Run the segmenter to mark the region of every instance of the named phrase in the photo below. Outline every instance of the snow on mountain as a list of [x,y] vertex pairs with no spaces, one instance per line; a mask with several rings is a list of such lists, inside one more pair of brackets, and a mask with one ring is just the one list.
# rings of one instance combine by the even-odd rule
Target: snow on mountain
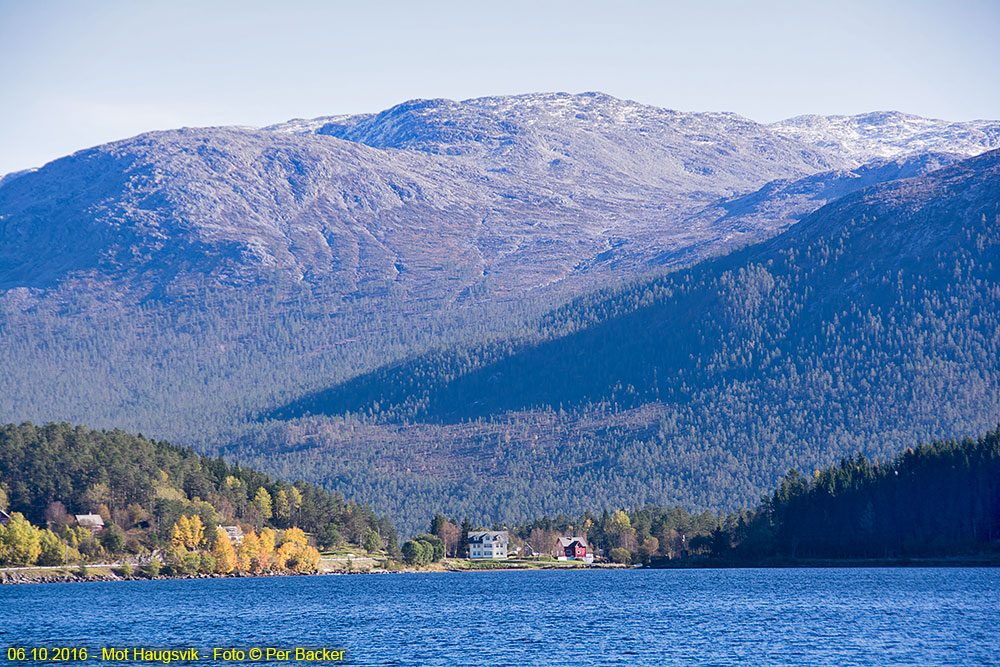
[[831,154],[854,161],[859,164],[877,158],[892,158],[919,153],[940,151],[972,156],[1000,147],[1000,121],[979,120],[966,122],[954,122],[926,118],[894,111],[882,111],[852,116],[830,116],[804,115],[775,123],[768,126],[778,135],[828,150]]
[[[893,113],[853,117],[803,117],[767,126],[730,113],[688,113],[653,107],[596,93],[555,93],[454,100],[412,100],[378,113],[294,120],[267,128],[202,128],[151,133],[83,151],[4,182],[0,192],[0,288],[48,288],[76,275],[157,289],[202,283],[246,284],[278,274],[340,296],[390,290],[418,299],[515,299],[541,287],[569,293],[665,266],[685,264],[740,243],[759,241],[830,199],[821,192],[796,193],[790,183],[819,174],[850,171],[871,160],[930,150],[967,154],[997,143],[999,123],[947,123]],[[734,228],[714,224],[706,210],[732,222],[736,213],[729,201],[758,192],[769,201],[752,205]],[[868,178],[885,179],[903,171],[889,169]]]
[[838,158],[830,159],[826,151],[804,147],[796,140],[786,140],[759,124],[731,113],[686,113],[639,104],[598,93],[570,94],[556,93],[480,98],[458,102],[442,99],[408,101],[379,113],[293,121],[269,127],[269,131],[328,135],[380,149],[397,149],[464,157],[500,173],[510,173],[564,183],[580,178],[612,184],[624,178],[637,185],[667,182],[685,188],[716,191],[742,187],[744,180],[766,178],[781,171],[788,178],[846,165]]
[[464,103],[436,100],[409,102],[375,115],[330,118],[286,124],[283,131],[230,128],[187,129],[152,133],[79,152],[17,179],[0,190],[0,287],[48,288],[75,274],[163,289],[166,284],[245,283],[278,273],[340,295],[391,288],[417,298],[478,294],[516,298],[531,290],[562,284],[594,284],[649,269],[630,261],[604,262],[594,259],[641,238],[662,253],[709,241],[685,229],[681,220],[719,198],[746,192],[777,178],[795,178],[842,165],[821,151],[777,136],[765,127],[730,114],[683,114],[591,94],[488,98]]
[[[957,122],[926,118],[896,111],[882,111],[850,116],[804,115],[765,125],[725,112],[689,113],[654,107],[597,93],[543,93],[453,101],[448,99],[412,100],[376,114],[346,115],[295,120],[264,128],[278,132],[326,134],[380,148],[396,148],[448,154],[506,153],[525,140],[572,134],[578,129],[612,136],[630,130],[643,134],[648,142],[685,140],[705,148],[725,142],[725,133],[743,137],[774,135],[796,143],[802,142],[826,155],[819,160],[829,163],[847,159],[853,167],[873,160],[929,152],[948,152],[970,157],[1000,146],[1000,121],[984,120]],[[805,160],[812,164],[818,158],[809,155]]]

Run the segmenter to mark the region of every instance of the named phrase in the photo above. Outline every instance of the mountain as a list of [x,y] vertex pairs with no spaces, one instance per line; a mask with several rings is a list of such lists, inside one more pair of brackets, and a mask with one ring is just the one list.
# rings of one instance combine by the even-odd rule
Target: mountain
[[[582,155],[600,139],[620,140],[629,128],[663,141],[663,145],[684,152],[689,141],[696,144],[692,149],[724,154],[727,142],[717,134],[719,127],[743,137],[777,134],[791,141],[805,144],[823,153],[834,154],[856,166],[876,158],[896,158],[919,153],[947,151],[972,156],[998,146],[1000,128],[995,120],[960,122],[924,118],[895,111],[882,111],[850,116],[803,115],[763,126],[731,113],[689,113],[653,107],[599,93],[570,94],[560,93],[477,98],[459,102],[445,99],[409,101],[377,114],[346,115],[295,120],[267,127],[276,132],[329,135],[375,147],[417,150],[438,154],[485,156],[508,155],[545,144],[569,146]],[[641,155],[656,154],[658,148],[640,140],[634,146]],[[598,145],[599,152],[609,156],[619,152],[614,145]],[[814,166],[815,159],[804,153],[801,157]]]
[[661,250],[688,245],[690,233],[679,224],[679,215],[721,196],[744,192],[776,178],[797,177],[843,164],[826,154],[769,132],[765,127],[729,114],[683,114],[630,104],[602,96],[547,96],[508,99],[505,107],[482,109],[482,100],[459,104],[434,101],[408,103],[351,124],[352,133],[334,134],[327,123],[314,134],[222,128],[158,132],[76,153],[0,187],[1,288],[51,288],[66,280],[87,278],[122,289],[171,294],[205,283],[212,285],[252,282],[276,275],[340,296],[391,289],[423,299],[454,299],[470,292],[516,296],[574,276],[578,265],[601,269],[595,257],[641,233]]
[[[294,121],[263,129],[223,127],[154,132],[82,151],[0,182],[0,384],[0,418],[11,421],[64,421],[142,432],[214,452],[222,449],[291,471],[368,498],[385,498],[399,478],[419,469],[424,456],[439,460],[425,470],[447,470],[446,448],[477,450],[482,433],[447,424],[440,433],[414,424],[342,422],[344,433],[374,428],[391,447],[383,471],[361,478],[377,447],[352,453],[347,473],[311,469],[312,426],[260,420],[325,389],[430,353],[462,362],[460,374],[447,363],[433,365],[451,379],[483,362],[466,351],[490,348],[490,360],[556,335],[533,324],[550,310],[591,291],[685,267],[770,238],[830,201],[867,185],[917,175],[998,145],[997,122],[951,123],[893,115],[760,124],[732,114],[677,112],[590,93],[407,102],[377,114]],[[625,429],[635,415],[613,412],[593,419],[589,429]],[[436,370],[418,382],[430,388],[443,377]],[[497,438],[521,437],[506,426]],[[365,421],[383,412],[368,406]]]
[[[262,130],[239,128],[187,129],[152,133],[79,152],[0,185],[0,289],[52,289],[69,281],[79,291],[85,281],[137,296],[174,296],[202,286],[230,286],[279,279],[316,288],[320,294],[341,297],[392,291],[405,299],[455,300],[516,299],[539,288],[564,295],[665,266],[682,265],[727,249],[710,225],[692,225],[691,218],[719,200],[746,195],[777,179],[794,180],[834,169],[855,169],[871,159],[902,156],[907,134],[893,122],[917,123],[917,117],[884,115],[864,125],[863,141],[846,142],[841,118],[817,128],[801,118],[768,127],[732,114],[675,112],[595,94],[410,101],[378,114],[287,123]],[[931,150],[970,154],[1000,145],[1000,123],[952,124],[929,120],[916,136],[923,153]],[[740,237],[743,243],[759,240],[777,231],[762,224]]]
[[37,169],[26,169],[9,173],[0,177],[0,186],[15,179],[27,174],[37,171]]
[[[453,512],[472,505],[484,515],[514,520],[533,507],[554,513],[632,502],[680,503],[717,509],[750,504],[788,468],[819,468],[854,450],[881,457],[908,443],[982,432],[1000,423],[1000,301],[1000,151],[993,151],[925,175],[869,187],[830,203],[778,237],[688,269],[576,300],[541,319],[533,335],[501,344],[425,356],[368,373],[284,407],[275,416],[301,419],[276,432],[300,443],[323,443],[295,449],[294,459],[312,476],[333,475],[365,497],[389,504],[393,494],[380,495],[384,480],[361,482],[350,464],[356,457],[379,471],[407,468],[391,482],[408,506],[444,507]],[[272,465],[291,465],[291,455],[269,447],[255,457]],[[377,462],[355,451],[359,439],[383,458]]]
[[839,169],[820,173],[797,179],[778,179],[751,193],[720,200],[684,221],[689,229],[704,229],[715,247],[735,248],[763,239],[783,230],[827,203],[868,186],[899,179],[925,174],[958,161],[965,156],[955,153],[936,153],[930,152],[901,157],[876,159],[851,169]]
[[972,156],[996,147],[999,136],[997,122],[982,120],[959,123],[936,119],[929,119],[896,111],[882,111],[852,116],[830,116],[804,115],[772,124],[769,129],[784,137],[800,141],[850,160],[867,161],[876,158],[892,158],[926,152],[950,151]]

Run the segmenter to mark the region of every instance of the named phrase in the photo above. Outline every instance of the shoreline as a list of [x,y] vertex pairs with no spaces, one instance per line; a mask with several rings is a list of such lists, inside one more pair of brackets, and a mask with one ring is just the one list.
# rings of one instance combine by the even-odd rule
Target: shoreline
[[336,574],[338,572],[318,572],[312,573],[276,572],[253,574],[213,574],[177,575],[160,575],[153,577],[138,575],[122,576],[109,571],[113,568],[94,568],[85,576],[59,568],[52,568],[39,573],[25,571],[13,572],[0,569],[0,586],[57,583],[79,583],[137,581],[196,580],[219,579],[228,579],[287,576],[291,577]]
[[815,568],[893,568],[922,567],[1000,567],[1000,554],[980,554],[982,555],[929,557],[885,558],[851,558],[837,559],[827,558],[801,559],[775,558],[739,561],[720,558],[712,558],[654,561],[644,569],[763,569],[798,568],[802,569]]
[[359,569],[330,569],[307,573],[285,572],[268,572],[256,574],[225,574],[159,575],[155,577],[140,575],[123,576],[115,573],[111,567],[95,567],[85,576],[66,568],[6,569],[0,569],[0,585],[18,585],[60,583],[190,580],[352,575],[429,574],[526,571],[656,570],[725,569],[762,569],[943,568],[1000,567],[1000,555],[924,558],[878,559],[775,559],[750,562],[727,561],[719,559],[692,559],[657,562],[649,565],[593,564],[566,565],[551,563],[497,563],[488,567],[442,567],[424,568],[404,567],[396,569],[375,568]]
[[88,566],[89,573],[82,577],[76,570],[80,566],[15,568],[0,568],[0,585],[11,585],[57,583],[82,583],[93,582],[228,579],[270,577],[334,576],[343,575],[428,574],[512,571],[550,571],[557,570],[568,571],[610,569],[643,569],[635,565],[566,563],[546,562],[536,563],[489,561],[458,561],[474,563],[490,563],[490,567],[461,567],[440,563],[422,567],[403,566],[398,568],[373,567],[367,568],[331,568],[310,572],[279,572],[247,573],[175,575],[163,574],[152,577],[141,574],[125,576],[116,573],[117,566]]

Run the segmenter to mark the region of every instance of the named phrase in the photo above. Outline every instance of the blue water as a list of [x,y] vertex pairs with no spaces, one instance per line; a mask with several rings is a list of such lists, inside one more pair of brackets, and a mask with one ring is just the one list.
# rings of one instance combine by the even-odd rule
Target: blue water
[[89,664],[99,664],[100,647],[275,647],[319,646],[346,649],[349,665],[1000,665],[1000,569],[899,569],[827,569],[558,571],[298,577],[0,586],[0,664],[10,646],[86,646],[94,652]]

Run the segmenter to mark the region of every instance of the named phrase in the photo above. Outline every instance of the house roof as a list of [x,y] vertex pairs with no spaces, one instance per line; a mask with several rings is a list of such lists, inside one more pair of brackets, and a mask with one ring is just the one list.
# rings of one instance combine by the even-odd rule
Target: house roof
[[488,542],[496,544],[506,544],[509,539],[507,531],[470,531],[467,538],[469,543],[481,543]]
[[80,526],[89,527],[103,527],[104,523],[102,517],[97,514],[83,514],[81,515],[75,515],[75,519]]
[[230,541],[239,542],[245,537],[242,529],[239,525],[230,525],[224,526],[219,523],[218,528],[224,531]]
[[559,537],[559,546],[563,548],[573,545],[573,543],[577,542],[581,545],[586,548],[588,547],[586,537],[580,536],[575,536],[571,537]]

